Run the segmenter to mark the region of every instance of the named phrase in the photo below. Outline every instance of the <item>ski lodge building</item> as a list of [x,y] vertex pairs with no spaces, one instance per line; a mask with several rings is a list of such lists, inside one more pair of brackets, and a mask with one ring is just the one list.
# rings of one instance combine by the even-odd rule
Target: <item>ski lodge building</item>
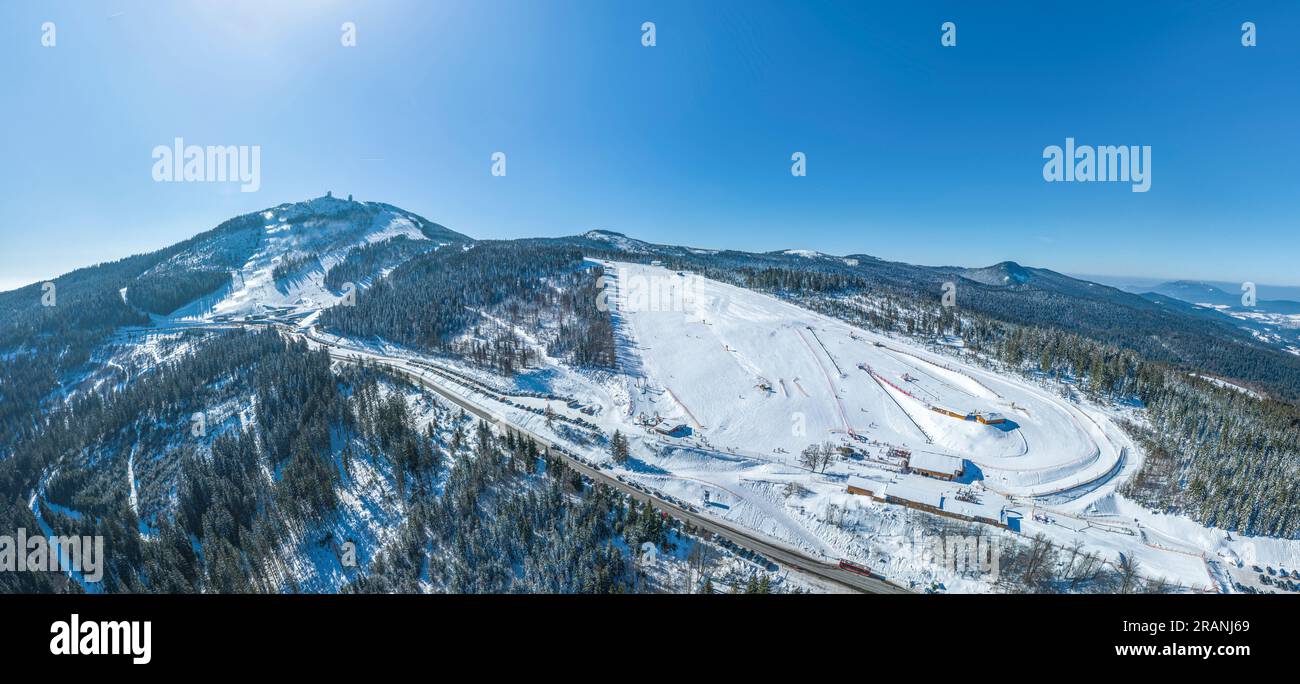
[[1001,413],[995,412],[982,413],[977,411],[962,413],[933,405],[928,405],[930,410],[943,415],[960,420],[975,421],[985,425],[998,425],[1006,423],[1006,418]]
[[677,423],[666,421],[661,421],[652,428],[655,432],[668,437],[678,438],[688,435],[690,432],[689,428],[683,423]]
[[964,459],[938,454],[919,452],[911,454],[908,458],[908,468],[913,472],[930,477],[946,480],[955,480],[963,474],[964,468]]
[[1004,498],[992,492],[952,491],[952,486],[918,477],[905,475],[883,482],[859,476],[849,476],[846,491],[851,494],[867,496],[879,502],[899,505],[965,521],[983,523],[1009,528]]

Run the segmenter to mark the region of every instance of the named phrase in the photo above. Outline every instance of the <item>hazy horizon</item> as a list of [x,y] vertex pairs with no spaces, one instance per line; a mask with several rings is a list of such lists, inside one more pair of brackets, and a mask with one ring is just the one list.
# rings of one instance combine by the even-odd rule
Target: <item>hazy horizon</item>
[[[1154,286],[1162,283],[1183,280],[1201,282],[1214,285],[1238,282],[1212,278],[1177,276],[1138,276],[1127,274],[1084,273],[1059,269],[1050,264],[1026,263],[1010,259],[1002,259],[987,263],[928,263],[920,260],[882,255],[863,249],[834,253],[801,245],[778,246],[767,249],[752,249],[729,245],[691,244],[666,243],[653,237],[633,234],[611,227],[589,227],[533,237],[561,237],[581,234],[593,230],[604,230],[622,234],[628,237],[650,243],[667,244],[704,249],[727,249],[756,253],[791,250],[805,250],[821,252],[829,256],[846,256],[850,254],[868,255],[885,260],[925,266],[950,266],[968,268],[981,268],[1008,261],[1013,261],[1027,267],[1052,270],[1071,277],[1136,292],[1141,290],[1140,286],[1127,287],[1128,284],[1142,282]],[[36,283],[50,280],[75,270],[165,248],[186,238],[140,251],[113,255],[92,263],[84,263],[62,271],[26,280],[0,275],[0,292],[7,292]],[[1265,298],[1300,299],[1300,283],[1256,283]],[[358,201],[387,203],[417,213],[434,222],[475,239],[497,239],[491,236],[475,235],[472,230],[463,230],[400,203],[388,200],[355,197]],[[215,227],[220,222],[234,216],[229,216],[203,227],[198,227],[185,238]],[[1271,289],[1288,290],[1271,297],[1264,293]],[[260,209],[268,209],[281,203],[276,203]],[[313,198],[304,198],[293,202],[306,201]]]

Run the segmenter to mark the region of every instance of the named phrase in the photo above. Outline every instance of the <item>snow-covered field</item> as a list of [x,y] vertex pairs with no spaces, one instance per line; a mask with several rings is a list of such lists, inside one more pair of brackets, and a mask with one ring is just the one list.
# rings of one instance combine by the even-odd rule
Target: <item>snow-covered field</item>
[[[618,263],[613,268],[629,295],[618,312],[636,356],[640,359],[642,380],[628,393],[627,416],[654,416],[685,425],[696,438],[724,451],[749,451],[790,463],[810,443],[828,440],[848,446],[895,447],[915,452],[937,453],[968,460],[982,470],[985,486],[1006,494],[1046,494],[1083,484],[1112,471],[1127,440],[1102,428],[1103,418],[1094,411],[1061,400],[1047,392],[934,354],[901,340],[862,330],[764,295],[693,276],[681,277],[660,268]],[[634,293],[644,283],[674,283],[687,295],[673,298],[668,306],[641,306]],[[940,408],[959,415],[1000,413],[1008,422],[993,426],[935,411]]]

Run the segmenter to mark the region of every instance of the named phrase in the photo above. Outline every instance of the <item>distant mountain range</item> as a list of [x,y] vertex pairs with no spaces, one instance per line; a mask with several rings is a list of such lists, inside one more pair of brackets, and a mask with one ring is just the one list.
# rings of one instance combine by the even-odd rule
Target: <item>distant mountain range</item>
[[[1104,284],[1137,294],[1157,293],[1195,304],[1209,304],[1217,306],[1241,307],[1241,282],[1207,280],[1170,280],[1151,278],[1071,274],[1076,278]],[[1276,309],[1280,312],[1293,309],[1300,314],[1300,286],[1285,286],[1257,283],[1257,308]]]
[[1256,284],[1256,300],[1253,306],[1244,306],[1242,283],[1188,280],[1165,281],[1157,279],[1101,276],[1079,276],[1116,287],[1143,297],[1189,316],[1237,326],[1247,331],[1259,340],[1276,345],[1294,354],[1300,354],[1300,287]]
[[1253,306],[1244,306],[1242,301],[1243,293],[1226,291],[1220,287],[1210,283],[1199,281],[1184,281],[1164,282],[1151,290],[1153,293],[1165,295],[1193,304],[1238,309],[1245,311],[1255,310],[1269,313],[1292,314],[1300,314],[1300,302],[1283,299],[1266,299],[1258,298],[1258,285],[1256,292],[1257,300]]

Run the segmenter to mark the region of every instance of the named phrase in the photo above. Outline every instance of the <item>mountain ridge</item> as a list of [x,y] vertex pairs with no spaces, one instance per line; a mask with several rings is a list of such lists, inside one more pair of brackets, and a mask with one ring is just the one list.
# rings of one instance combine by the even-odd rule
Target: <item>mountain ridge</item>
[[[141,323],[138,308],[154,316],[253,315],[272,310],[310,318],[341,300],[343,291],[325,284],[330,271],[352,255],[356,284],[362,287],[402,261],[420,257],[409,241],[427,240],[431,249],[447,244],[502,244],[576,247],[589,256],[638,261],[659,260],[680,270],[691,269],[763,289],[808,288],[877,293],[937,304],[947,282],[957,283],[956,306],[1020,325],[1056,327],[1147,354],[1152,358],[1248,381],[1268,381],[1267,363],[1287,367],[1300,364],[1294,355],[1271,356],[1277,347],[1254,337],[1260,330],[1226,317],[1211,316],[1105,285],[1006,260],[983,268],[914,265],[861,254],[837,256],[792,249],[763,253],[657,244],[604,228],[573,235],[500,241],[479,241],[391,204],[337,199],[328,195],[235,217],[170,247],[110,264],[80,269],[55,279],[61,297],[97,302],[95,313],[110,327]],[[19,323],[0,330],[0,345],[83,325],[88,314],[39,311],[39,285],[0,294],[0,315],[8,311]],[[1250,357],[1263,354],[1274,361],[1204,365],[1233,347]],[[404,238],[402,249],[361,258],[351,252],[396,237]],[[172,308],[180,300],[194,302],[206,297],[202,306]],[[1300,394],[1299,382],[1285,381],[1289,394]]]

